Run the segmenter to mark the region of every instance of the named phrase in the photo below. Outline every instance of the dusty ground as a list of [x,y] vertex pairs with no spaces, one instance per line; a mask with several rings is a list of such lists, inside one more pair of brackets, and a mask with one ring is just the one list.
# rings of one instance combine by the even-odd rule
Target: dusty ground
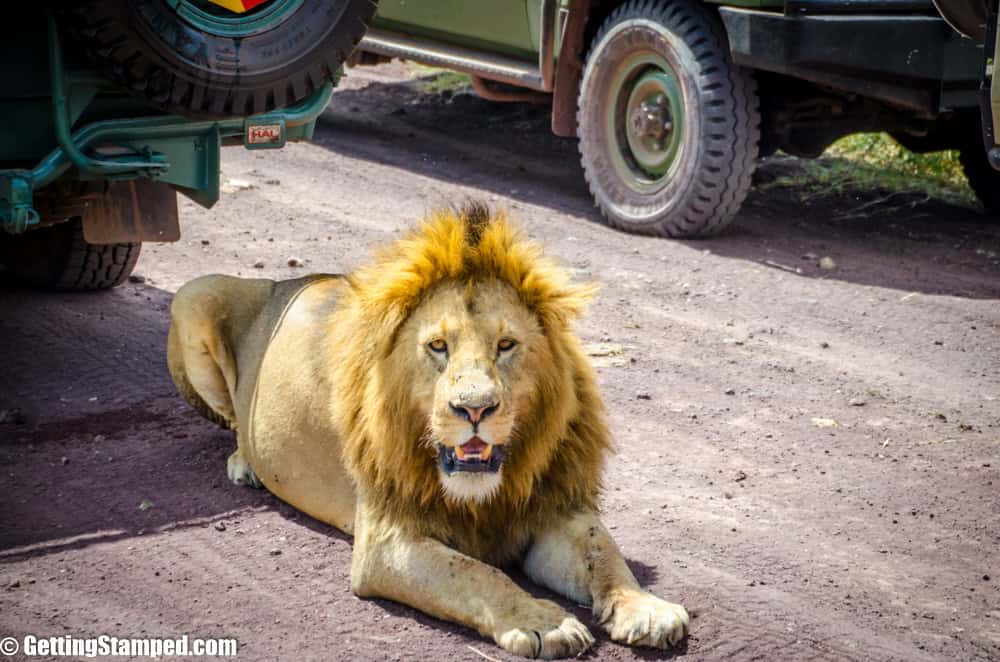
[[[200,419],[175,395],[163,362],[170,295],[186,279],[209,271],[280,278],[312,270],[346,270],[432,207],[475,195],[507,208],[559,258],[604,287],[580,331],[588,343],[621,345],[621,355],[596,356],[619,452],[607,468],[606,519],[643,584],[695,613],[690,639],[679,660],[986,660],[1000,657],[1000,226],[986,224],[971,210],[928,204],[893,211],[881,203],[858,211],[870,198],[811,198],[804,203],[794,189],[755,190],[732,230],[709,242],[680,242],[625,236],[600,224],[581,179],[573,141],[552,138],[540,108],[489,104],[471,97],[429,97],[402,83],[399,66],[366,71],[350,80],[321,121],[315,142],[271,153],[227,150],[223,169],[232,189],[211,212],[184,202],[182,242],[147,248],[137,268],[146,281],[90,297],[0,290],[0,409],[20,407],[27,422],[0,425],[0,634],[233,636],[243,659],[410,659],[447,660],[508,659],[499,648],[473,634],[389,602],[356,600],[348,591],[350,540],[262,493],[228,484],[224,471],[233,438]],[[619,646],[602,637],[588,659],[621,660],[672,657]],[[838,268],[824,271],[815,263],[828,255]],[[286,266],[290,256],[304,260],[305,269]],[[762,183],[778,166],[765,166]]]

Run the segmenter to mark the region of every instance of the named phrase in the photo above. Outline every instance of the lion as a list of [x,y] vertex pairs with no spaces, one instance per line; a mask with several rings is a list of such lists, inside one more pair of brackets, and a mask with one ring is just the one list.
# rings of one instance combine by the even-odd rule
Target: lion
[[172,302],[168,349],[169,370],[180,393],[202,415],[236,431],[236,449],[228,459],[227,474],[234,483],[264,487],[288,504],[355,537],[349,586],[357,596],[387,598],[471,628],[518,656],[552,658],[578,656],[595,642],[589,628],[554,602],[533,597],[498,568],[516,564],[536,583],[592,609],[596,621],[615,641],[665,649],[686,636],[690,618],[683,607],[642,590],[598,513],[601,473],[612,444],[596,377],[572,325],[594,293],[594,286],[576,283],[501,214],[475,204],[462,210],[433,213],[419,228],[376,254],[374,262],[347,275],[315,275],[281,282],[210,275],[184,284]]

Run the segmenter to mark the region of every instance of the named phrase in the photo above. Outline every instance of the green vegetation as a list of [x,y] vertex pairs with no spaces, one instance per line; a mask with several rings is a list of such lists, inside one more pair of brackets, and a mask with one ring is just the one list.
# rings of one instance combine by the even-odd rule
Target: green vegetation
[[471,87],[468,76],[465,74],[438,68],[415,65],[416,82],[419,90],[424,93],[433,94],[441,94],[447,92],[454,94],[470,91]]
[[960,163],[957,150],[925,154],[916,154],[907,150],[885,133],[869,133],[848,136],[835,142],[820,159],[799,161],[804,171],[799,175],[781,177],[770,183],[768,187],[784,186],[802,189],[804,197],[851,192],[917,193],[958,205],[973,206],[977,204],[974,193],[969,188]]

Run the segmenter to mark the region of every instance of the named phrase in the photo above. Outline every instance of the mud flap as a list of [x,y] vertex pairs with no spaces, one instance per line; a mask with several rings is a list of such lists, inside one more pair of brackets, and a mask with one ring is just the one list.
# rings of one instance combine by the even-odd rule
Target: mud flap
[[151,242],[176,242],[180,237],[177,201],[177,193],[168,184],[142,179],[108,183],[103,192],[86,193],[82,217],[83,236],[89,244],[105,244]]

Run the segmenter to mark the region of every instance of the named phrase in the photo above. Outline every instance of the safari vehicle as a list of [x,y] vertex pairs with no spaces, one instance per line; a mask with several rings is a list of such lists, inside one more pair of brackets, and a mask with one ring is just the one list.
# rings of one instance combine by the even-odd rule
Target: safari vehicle
[[310,139],[317,115],[326,107],[341,66],[361,37],[377,6],[370,0],[93,0],[72,2],[8,3],[0,30],[3,65],[0,84],[0,275],[40,286],[68,290],[109,288],[124,281],[134,267],[143,241],[173,241],[179,238],[177,191],[208,208],[219,199],[220,147],[243,144],[248,149],[280,148],[288,141]]
[[[552,130],[560,136],[578,135],[584,173],[597,204],[611,225],[632,232],[678,237],[711,236],[731,221],[748,193],[757,158],[779,151],[814,158],[839,137],[861,131],[887,131],[916,152],[959,148],[971,185],[989,210],[1000,209],[1000,182],[986,159],[980,123],[978,91],[984,79],[984,35],[969,40],[947,24],[931,0],[505,0],[475,4],[449,0],[384,0],[353,61],[362,64],[384,58],[402,58],[470,73],[473,87],[481,96],[497,100],[539,99],[552,104]],[[982,30],[988,0],[940,0],[950,18]]]

